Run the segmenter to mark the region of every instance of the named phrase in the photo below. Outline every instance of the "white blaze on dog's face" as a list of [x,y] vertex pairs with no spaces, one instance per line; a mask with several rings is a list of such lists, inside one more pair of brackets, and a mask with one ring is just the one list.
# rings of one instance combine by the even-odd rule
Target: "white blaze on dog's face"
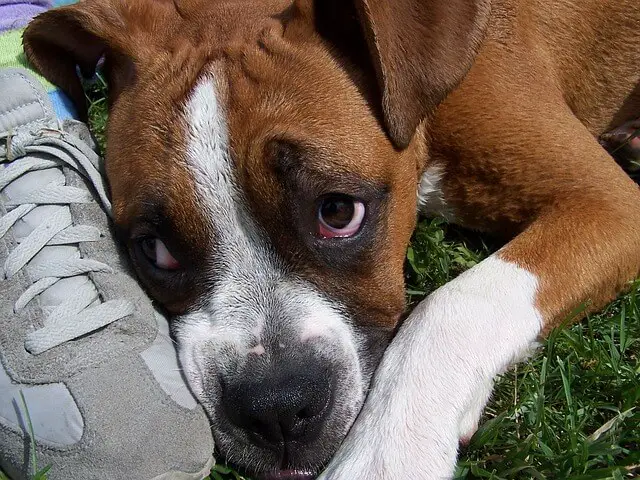
[[[84,99],[74,66],[89,72],[103,55],[110,87],[110,108],[106,165],[112,195],[116,227],[127,244],[138,275],[155,299],[173,314],[172,330],[177,340],[184,373],[211,418],[218,448],[227,460],[257,475],[278,471],[278,478],[306,478],[301,472],[317,473],[338,447],[361,408],[371,375],[404,309],[404,257],[416,217],[416,189],[426,155],[422,133],[414,131],[423,116],[459,80],[470,62],[464,35],[458,34],[444,42],[432,41],[426,33],[410,45],[389,41],[394,30],[418,21],[411,16],[389,15],[386,2],[298,1],[279,0],[250,2],[200,0],[162,1],[95,0],[51,11],[34,21],[25,35],[25,51],[34,64],[80,103]],[[437,32],[458,31],[476,23],[476,2],[460,2],[454,19],[446,2],[433,1],[431,15],[453,26]],[[412,78],[413,66],[394,62],[394,49],[413,50],[442,69],[437,75]],[[376,41],[362,34],[357,16],[365,16]]]
[[[163,178],[160,186],[184,181],[177,198],[163,194],[158,185],[150,185],[141,192],[158,191],[157,197],[147,195],[127,236],[140,276],[159,299],[168,298],[161,292],[169,285],[181,305],[165,302],[176,314],[172,325],[185,375],[211,419],[218,447],[227,460],[251,471],[282,469],[315,472],[328,460],[346,434],[362,404],[371,374],[403,308],[402,255],[413,221],[414,205],[408,205],[397,258],[388,263],[388,216],[396,194],[413,198],[411,176],[396,190],[394,169],[388,168],[385,157],[374,157],[377,147],[352,136],[349,149],[342,143],[323,145],[324,129],[345,122],[341,135],[351,136],[345,120],[328,104],[326,119],[306,109],[305,101],[318,105],[326,94],[311,98],[294,83],[248,85],[245,72],[233,78],[234,63],[217,61],[204,65],[178,109],[178,122],[184,130],[181,146],[174,154],[184,168],[179,178]],[[367,170],[360,166],[368,159],[351,159],[365,148],[372,154]],[[357,107],[365,111],[366,103],[354,91],[349,93]],[[273,96],[282,102],[280,116],[273,116]],[[201,237],[190,241],[184,236],[201,229]],[[154,218],[174,225],[161,229]],[[196,211],[185,208],[183,204],[195,205]]]
[[[211,266],[204,274],[210,276],[211,288],[190,308],[173,323],[184,371],[195,393],[210,414],[220,449],[229,461],[241,463],[244,457],[277,468],[284,453],[291,467],[318,464],[318,458],[328,458],[335,448],[334,439],[343,437],[361,406],[373,360],[369,359],[371,339],[358,329],[344,304],[295,271],[270,241],[265,229],[254,217],[239,182],[229,146],[229,134],[223,97],[216,85],[216,73],[206,73],[198,80],[185,105],[185,123],[188,127],[185,159],[193,179],[195,197],[204,212],[216,246],[206,252]],[[378,345],[383,345],[386,335],[373,333]]]
[[[402,256],[396,259],[397,265],[375,262],[387,256],[380,249],[389,250],[386,213],[393,205],[394,174],[385,179],[386,162],[383,156],[365,171],[350,158],[364,147],[373,151],[375,147],[352,137],[347,151],[341,143],[323,145],[324,130],[333,123],[341,124],[340,114],[327,105],[327,118],[304,111],[306,102],[318,105],[326,94],[311,98],[293,82],[264,83],[257,88],[247,82],[246,71],[236,78],[229,74],[236,65],[216,61],[204,67],[182,105],[180,123],[185,129],[182,157],[191,189],[191,203],[198,206],[199,223],[204,226],[203,247],[192,254],[199,264],[185,287],[209,285],[184,308],[177,309],[173,325],[184,370],[192,388],[211,416],[218,447],[228,460],[252,471],[280,469],[316,472],[332,455],[354,420],[362,404],[370,376],[403,308]],[[162,239],[171,244],[174,260],[185,267],[167,271],[169,275],[191,275],[174,232]],[[159,251],[143,251],[134,244],[132,250],[142,277],[148,278],[149,260],[158,263]],[[405,243],[413,221],[413,206],[408,206],[402,239]],[[367,104],[353,92],[349,92],[363,111]],[[279,116],[274,115],[273,100],[281,102]],[[350,135],[345,117],[343,135]],[[389,284],[396,270],[395,287]]]

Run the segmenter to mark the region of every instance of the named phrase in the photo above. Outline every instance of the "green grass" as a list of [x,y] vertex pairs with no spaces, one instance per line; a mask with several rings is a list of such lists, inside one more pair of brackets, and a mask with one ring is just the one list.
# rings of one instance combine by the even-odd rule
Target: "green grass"
[[[484,421],[467,448],[462,451],[457,471],[457,479],[563,479],[582,480],[640,478],[640,283],[636,283],[631,290],[596,315],[591,315],[581,323],[553,332],[531,359],[516,366],[498,379],[492,400],[485,410]],[[422,221],[416,230],[407,255],[407,293],[410,304],[415,304],[427,294],[478,262],[496,247],[480,238],[436,219]],[[103,85],[92,86],[90,114],[94,131],[103,145],[106,110]],[[210,480],[238,480],[243,477],[219,464],[211,473]]]
[[[36,451],[35,437],[32,422],[27,403],[22,390],[20,390],[20,396],[21,404],[19,407],[21,415],[26,422],[26,426],[30,439],[30,456],[32,468],[32,473],[29,478],[32,480],[47,480],[47,472],[52,468],[48,465],[40,470],[38,467],[38,461]],[[0,480],[10,480],[8,476],[0,469]]]
[[20,390],[21,406],[22,406],[23,414],[26,420],[28,430],[30,438],[30,449],[31,461],[33,472],[30,480],[46,480],[50,466],[47,466],[41,469],[38,468],[38,464],[36,452],[35,438],[32,421],[26,401],[22,390]]

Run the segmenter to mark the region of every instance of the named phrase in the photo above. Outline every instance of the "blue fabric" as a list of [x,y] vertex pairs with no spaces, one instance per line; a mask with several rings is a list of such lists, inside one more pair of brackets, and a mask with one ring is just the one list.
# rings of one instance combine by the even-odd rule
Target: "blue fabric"
[[52,6],[50,0],[0,0],[0,32],[22,28],[35,16],[45,11]]
[[50,99],[52,103],[57,116],[61,120],[73,118],[77,118],[77,112],[73,104],[69,98],[66,94],[59,90],[55,90],[48,93]]

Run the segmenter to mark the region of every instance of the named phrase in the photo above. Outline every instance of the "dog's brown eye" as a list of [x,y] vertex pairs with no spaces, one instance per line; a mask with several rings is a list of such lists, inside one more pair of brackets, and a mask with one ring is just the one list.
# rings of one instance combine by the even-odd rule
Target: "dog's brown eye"
[[322,237],[329,238],[338,238],[351,237],[359,231],[365,214],[365,207],[363,203],[349,196],[336,194],[327,196],[322,199],[318,211],[318,232]]
[[143,253],[152,264],[158,268],[166,270],[175,270],[181,267],[180,263],[171,254],[162,240],[152,237],[141,239],[140,246]]

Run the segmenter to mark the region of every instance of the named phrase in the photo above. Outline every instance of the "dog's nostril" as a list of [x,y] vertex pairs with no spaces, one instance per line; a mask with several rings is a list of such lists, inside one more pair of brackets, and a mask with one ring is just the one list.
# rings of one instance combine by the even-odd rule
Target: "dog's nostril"
[[255,433],[259,434],[264,431],[269,426],[265,423],[257,420],[252,420],[254,421],[249,420],[247,424],[247,429]]
[[306,419],[311,418],[316,415],[309,409],[307,407],[296,414],[296,417],[301,420],[305,420]]
[[261,440],[273,445],[293,440],[304,441],[310,440],[318,433],[329,410],[332,397],[332,383],[326,368],[311,367],[307,366],[280,368],[272,375],[262,378],[260,382],[251,381],[227,386],[223,392],[222,405],[224,413],[231,423],[248,432],[258,435]]
[[296,417],[301,420],[309,419],[317,416],[322,413],[322,412],[326,406],[327,398],[319,394],[315,400],[311,402],[306,406],[296,413]]

